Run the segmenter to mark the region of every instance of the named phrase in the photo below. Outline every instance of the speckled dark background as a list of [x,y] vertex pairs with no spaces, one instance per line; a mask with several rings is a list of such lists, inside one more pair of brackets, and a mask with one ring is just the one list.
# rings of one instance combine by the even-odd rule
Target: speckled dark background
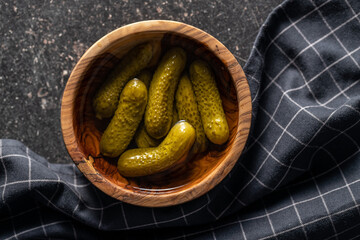
[[60,110],[62,94],[68,78],[74,66],[85,50],[104,35],[121,26],[138,21],[153,19],[164,19],[180,21],[196,26],[216,37],[235,55],[241,65],[245,63],[260,27],[272,9],[283,0],[244,0],[232,1],[226,0],[208,1],[191,0],[157,1],[153,0],[141,1],[133,1],[129,0],[117,1],[104,0],[100,1],[90,0],[77,1],[73,0],[43,1],[12,1],[0,1],[0,42],[1,46],[0,59],[0,90],[1,94],[0,103],[0,138],[8,138],[20,140],[33,150],[46,158],[51,162],[66,163],[71,161],[68,155],[63,142],[60,125]]

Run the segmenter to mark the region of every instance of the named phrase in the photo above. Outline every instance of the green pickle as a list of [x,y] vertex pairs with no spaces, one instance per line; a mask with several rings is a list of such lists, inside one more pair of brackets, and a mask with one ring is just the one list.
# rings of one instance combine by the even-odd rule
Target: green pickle
[[149,89],[150,83],[152,79],[152,72],[151,74],[150,70],[146,69],[144,70],[143,70],[138,74],[136,78],[137,78],[143,82],[144,82],[144,85],[145,83],[147,89]]
[[190,71],[190,77],[193,87],[197,102],[205,133],[207,137],[212,143],[220,145],[225,143],[229,137],[229,129],[225,114],[223,109],[222,102],[219,92],[216,85],[214,74],[210,68],[208,64],[201,60],[195,60],[190,66],[189,73]]
[[143,148],[154,147],[158,146],[161,142],[161,139],[156,139],[150,136],[146,131],[145,126],[142,121],[134,137],[135,142],[138,148]]
[[196,130],[196,138],[195,143],[193,147],[193,153],[200,153],[206,151],[208,143],[208,141],[205,134],[197,104],[192,85],[186,73],[180,79],[176,93],[175,98],[176,106],[180,120],[185,120],[191,124]]
[[180,48],[172,48],[162,58],[159,65],[156,70],[151,81],[149,91],[149,100],[145,114],[145,125],[147,133],[154,138],[159,139],[165,136],[169,131],[171,127],[173,115],[174,97],[179,78],[185,66],[186,60],[186,54],[184,50]]
[[[141,148],[155,147],[159,145],[161,143],[162,139],[156,139],[150,136],[146,131],[144,123],[142,122],[139,127],[134,137],[135,142],[138,147]],[[179,120],[179,118],[176,110],[174,106],[173,113],[173,117],[172,126],[174,126]]]
[[173,126],[164,140],[158,147],[150,148],[142,148],[127,150],[119,158],[117,167],[121,175],[128,177],[138,177],[155,174],[169,169],[185,161],[188,154],[195,140],[196,133],[192,125],[184,121],[180,121]]
[[176,111],[176,107],[174,104],[173,111],[173,115],[172,122],[171,126],[173,126],[180,120],[179,117],[177,110]]
[[119,100],[119,96],[127,82],[135,76],[140,73],[141,70],[147,67],[148,64],[152,58],[153,52],[152,46],[149,42],[138,46],[134,48],[128,53],[124,56],[118,66],[112,71],[110,73],[104,83],[96,94],[93,100],[93,108],[95,112],[96,117],[100,119],[112,117],[116,110]]
[[122,153],[123,153],[131,141],[143,117],[147,102],[147,90],[145,84],[141,81],[137,79],[133,79],[127,83],[122,92],[120,97],[119,103],[113,118],[102,136],[100,142],[100,151],[104,156],[113,157],[118,157]]

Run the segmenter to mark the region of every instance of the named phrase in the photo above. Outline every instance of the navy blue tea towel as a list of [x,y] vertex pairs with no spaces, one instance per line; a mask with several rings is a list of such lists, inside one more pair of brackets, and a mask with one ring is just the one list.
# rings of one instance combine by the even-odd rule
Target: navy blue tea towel
[[287,0],[273,11],[260,31],[250,57],[244,69],[250,84],[253,104],[253,118],[251,132],[244,153],[228,176],[210,192],[195,200],[176,206],[164,208],[143,208],[124,203],[107,196],[86,180],[73,164],[50,164],[18,141],[0,140],[0,239],[32,239],[36,238],[83,239],[104,239],[114,237],[123,239],[360,239],[360,26],[360,0]]

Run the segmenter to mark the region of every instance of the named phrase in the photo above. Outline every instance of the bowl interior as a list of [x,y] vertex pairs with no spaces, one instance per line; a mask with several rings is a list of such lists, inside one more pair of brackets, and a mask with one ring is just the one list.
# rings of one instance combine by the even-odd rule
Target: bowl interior
[[[87,51],[75,67],[66,86],[62,100],[61,121],[64,140],[68,151],[76,165],[93,184],[109,195],[120,200],[140,206],[170,206],[188,201],[200,196],[208,191],[221,181],[229,172],[236,162],[242,151],[249,133],[251,118],[251,101],[249,87],[242,69],[230,52],[218,41],[206,33],[194,27],[181,23],[169,21],[156,20],[136,23],[116,30],[102,38]],[[149,67],[155,69],[157,63],[166,50],[175,46],[184,48],[187,53],[187,69],[193,60],[200,58],[206,61],[212,68],[216,76],[217,85],[221,96],[230,131],[229,140],[221,146],[210,144],[207,152],[192,157],[186,164],[165,173],[139,178],[126,178],[120,175],[117,169],[117,159],[105,158],[101,156],[99,148],[100,139],[110,119],[100,120],[96,119],[92,106],[92,100],[95,94],[109,73],[129,50],[143,42],[151,42],[155,50],[155,55]],[[132,142],[129,147],[133,149],[136,145]]]
[[[78,126],[75,135],[82,152],[88,157],[94,158],[93,167],[109,181],[117,185],[135,190],[139,192],[155,192],[161,194],[170,191],[178,190],[200,181],[208,174],[213,171],[232,147],[236,132],[238,120],[238,108],[236,91],[230,75],[227,69],[224,65],[206,46],[195,40],[183,35],[177,33],[161,32],[153,32],[148,33],[129,35],[122,39],[117,40],[102,53],[92,60],[85,75],[81,81],[81,85],[76,95],[76,102],[74,112],[74,126]],[[172,46],[179,46],[185,49],[188,55],[187,60],[188,66],[195,58],[200,58],[208,62],[216,74],[217,84],[223,103],[224,109],[230,129],[230,137],[228,142],[221,146],[211,144],[208,151],[203,154],[195,156],[178,170],[155,176],[139,178],[127,178],[123,177],[118,173],[116,165],[117,159],[105,158],[101,156],[99,148],[99,142],[102,134],[110,120],[101,120],[96,119],[91,103],[95,93],[102,83],[111,69],[117,64],[122,56],[131,48],[141,43],[150,41],[153,43],[157,53],[163,53]],[[154,58],[153,65],[157,62],[161,54],[157,54]],[[135,147],[132,142],[129,147]]]

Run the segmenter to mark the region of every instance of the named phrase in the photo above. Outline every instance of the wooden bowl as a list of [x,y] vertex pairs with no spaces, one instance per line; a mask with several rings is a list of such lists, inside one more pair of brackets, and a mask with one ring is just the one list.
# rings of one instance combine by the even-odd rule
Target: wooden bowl
[[[251,98],[248,83],[242,68],[227,48],[216,39],[202,30],[186,24],[172,21],[155,20],[134,23],[117,29],[103,37],[87,50],[73,70],[68,81],[62,98],[61,115],[61,122],[63,137],[68,151],[72,159],[79,169],[94,185],[107,194],[122,201],[139,206],[156,207],[170,206],[186,202],[205,194],[221,181],[230,171],[239,158],[248,136],[251,120]],[[108,73],[125,53],[136,45],[149,41],[162,50],[172,46],[180,46],[188,52],[188,62],[195,58],[200,58],[208,62],[214,70],[230,130],[230,137],[227,143],[221,146],[211,145],[208,152],[197,156],[175,172],[159,175],[155,177],[131,178],[126,178],[120,175],[116,168],[117,159],[108,159],[101,157],[99,149],[99,141],[107,123],[96,119],[91,104],[93,96]]]

